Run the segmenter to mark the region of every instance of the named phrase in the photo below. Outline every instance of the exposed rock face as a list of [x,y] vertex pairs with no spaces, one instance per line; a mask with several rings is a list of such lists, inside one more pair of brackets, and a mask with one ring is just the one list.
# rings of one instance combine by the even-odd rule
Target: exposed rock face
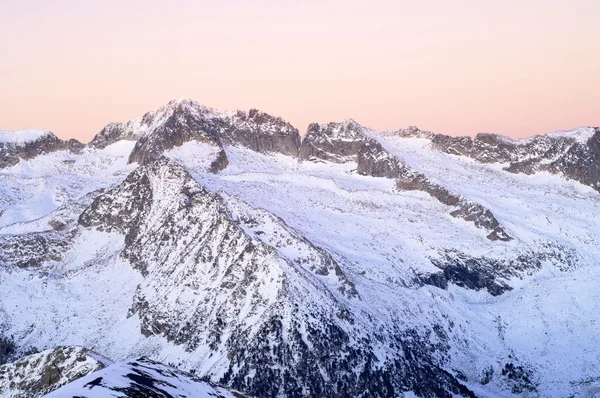
[[489,231],[488,239],[495,240],[508,241],[512,239],[504,230],[491,212],[483,206],[451,193],[445,188],[428,180],[424,175],[413,171],[408,170],[396,180],[397,187],[402,190],[419,190],[427,193],[445,205],[458,207],[449,214],[454,217],[463,219],[466,221],[473,222],[477,227]]
[[105,367],[110,362],[96,354],[92,354],[84,348],[78,347],[56,347],[58,348],[43,351],[39,353],[29,355],[11,363],[0,366],[0,396],[7,398],[35,398],[44,396],[49,393],[64,385]]
[[298,157],[301,159],[308,159],[312,157],[337,163],[344,163],[350,161],[356,161],[358,153],[361,148],[368,140],[364,133],[364,128],[354,121],[349,119],[341,123],[329,123],[325,125],[320,125],[317,123],[310,124],[300,147]]
[[94,137],[87,145],[93,148],[102,149],[112,144],[121,140],[136,141],[139,137],[141,125],[137,125],[133,122],[125,123],[116,123],[114,122],[107,125],[97,134]]
[[[196,183],[183,168],[163,158],[137,169],[119,186],[102,194],[80,215],[80,225],[125,234],[125,246],[122,255],[146,277],[138,288],[129,315],[140,317],[142,334],[163,336],[190,351],[197,350],[221,357],[227,366],[220,380],[224,384],[260,397],[273,397],[283,394],[289,397],[358,396],[367,392],[378,396],[395,395],[408,390],[418,391],[425,396],[450,396],[450,392],[472,397],[471,392],[435,361],[430,352],[444,352],[446,345],[444,338],[419,339],[415,331],[401,329],[399,319],[387,325],[396,331],[372,337],[364,332],[368,318],[349,310],[348,302],[361,299],[353,284],[330,255],[287,227],[283,221],[262,210],[252,208],[242,202],[210,193]],[[382,363],[375,354],[382,343],[390,359]],[[362,369],[358,375],[353,369]]]
[[172,101],[164,107],[155,112],[148,113],[139,121],[143,134],[138,133],[139,137],[129,159],[129,163],[145,164],[157,159],[167,150],[193,140],[217,146],[222,146],[221,135],[226,126],[218,116],[217,111],[201,106],[193,101],[186,100],[184,101]]
[[4,365],[5,363],[10,362],[14,359],[14,357],[17,353],[17,346],[13,339],[5,336],[0,336],[0,365]]
[[69,242],[68,235],[54,231],[32,235],[0,235],[0,266],[5,266],[9,265],[24,268],[30,268],[39,267],[44,263],[48,261],[61,261],[63,252],[68,248]]
[[74,381],[48,395],[48,398],[71,397],[82,397],[92,393],[94,397],[104,396],[149,397],[165,398],[172,397],[189,397],[243,398],[247,396],[235,391],[230,391],[193,375],[143,357],[136,360],[116,363]]
[[297,156],[301,141],[298,130],[281,118],[272,116],[264,112],[252,108],[249,112],[237,111],[230,117],[225,118],[227,127],[223,135],[223,140],[226,144],[242,146],[263,154],[274,153],[280,153],[286,155],[295,157]]
[[216,174],[220,171],[224,170],[228,165],[229,163],[226,153],[224,149],[221,149],[218,153],[216,157],[212,162],[210,165],[209,170],[211,173]]
[[395,157],[384,150],[380,143],[369,138],[360,148],[357,155],[357,172],[362,175],[369,175],[375,177],[397,178],[401,175],[408,173],[408,169]]
[[67,150],[73,152],[78,152],[85,146],[75,139],[65,140],[61,140],[49,131],[25,130],[12,132],[6,131],[0,131],[0,169],[12,166],[18,163],[21,158],[26,160],[34,158],[40,155],[62,150]]
[[550,262],[558,268],[564,271],[573,270],[576,266],[576,259],[573,252],[566,247],[557,244],[546,242],[540,242],[536,251],[523,253],[502,259],[497,259],[486,257],[473,257],[455,250],[449,250],[441,251],[438,257],[431,258],[431,263],[443,272],[419,276],[419,282],[447,289],[449,282],[471,290],[478,290],[485,289],[494,297],[512,289],[508,283],[511,278],[532,274],[540,270],[544,261]]
[[[592,136],[584,143],[576,142],[563,154],[551,163],[549,170],[555,172],[559,172],[570,178],[580,182],[593,188],[597,191],[600,191],[600,128],[595,128]],[[540,164],[539,168],[543,168]]]
[[[90,143],[90,147],[101,148],[120,140],[132,140],[137,142],[128,161],[144,164],[155,160],[168,150],[190,141],[196,141],[216,146],[223,149],[225,145],[242,146],[261,153],[279,153],[296,157],[300,143],[299,131],[282,119],[254,109],[247,112],[223,112],[203,106],[192,100],[185,99],[172,101],[155,111],[146,113],[142,118],[125,123],[110,123]],[[227,166],[226,152],[221,152],[214,163],[213,172],[218,172]]]

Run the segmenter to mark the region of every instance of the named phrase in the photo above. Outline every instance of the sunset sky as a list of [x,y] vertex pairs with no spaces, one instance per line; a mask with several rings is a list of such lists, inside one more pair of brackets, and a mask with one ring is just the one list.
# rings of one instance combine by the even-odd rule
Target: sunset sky
[[290,121],[303,132],[310,122],[338,121],[348,117],[375,129],[396,129],[410,125],[452,135],[471,135],[481,132],[493,132],[518,137],[600,123],[600,0],[474,0],[266,1],[124,1],[0,0],[0,129],[40,128],[53,130],[60,138],[74,137],[86,142],[108,122],[130,120],[175,98],[190,97],[206,105],[223,109],[260,109]]

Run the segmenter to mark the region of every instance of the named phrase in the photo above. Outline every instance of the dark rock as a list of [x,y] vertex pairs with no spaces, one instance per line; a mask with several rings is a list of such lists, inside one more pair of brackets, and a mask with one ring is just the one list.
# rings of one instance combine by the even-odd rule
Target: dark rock
[[406,190],[419,190],[427,193],[445,205],[459,207],[450,213],[451,216],[462,219],[474,223],[476,227],[489,231],[487,238],[491,240],[510,241],[512,238],[506,233],[497,220],[489,210],[478,204],[451,193],[445,188],[437,184],[431,182],[422,174],[406,169],[405,173],[398,178],[396,182],[397,189]]
[[532,381],[532,371],[522,366],[510,362],[505,364],[501,372],[501,374],[505,379],[510,386],[511,384],[511,392],[514,394],[521,394],[525,392],[533,392],[537,391],[537,384]]
[[348,161],[356,161],[358,153],[361,148],[368,140],[364,133],[362,126],[352,120],[347,120],[342,123],[329,123],[325,125],[320,125],[316,122],[309,125],[307,133],[302,142],[298,153],[298,157],[303,160],[311,158],[316,158],[337,163],[344,163]]
[[362,175],[369,175],[375,177],[379,177],[396,178],[405,172],[405,166],[394,156],[385,151],[379,142],[369,139],[361,146],[357,154],[357,172]]
[[6,336],[0,336],[0,366],[14,359],[14,357],[17,352],[17,347],[13,339]]
[[62,255],[69,247],[71,235],[65,234],[61,231],[44,232],[35,234],[15,235],[8,235],[0,236],[0,266],[15,266],[21,268],[36,268],[41,267],[46,261],[62,261]]
[[142,119],[142,123],[148,128],[149,132],[139,137],[129,157],[129,163],[146,164],[159,158],[166,151],[190,141],[195,141],[210,144],[222,148],[221,133],[226,127],[222,119],[209,117],[204,113],[206,108],[198,107],[191,101],[182,101],[174,104],[170,103],[163,111],[156,114],[148,112]]
[[542,261],[549,261],[564,270],[571,269],[575,266],[574,254],[567,247],[548,243],[540,243],[538,251],[519,254],[507,259],[497,259],[485,257],[474,257],[452,250],[442,252],[439,257],[430,259],[433,265],[443,271],[419,276],[417,283],[436,286],[442,289],[447,289],[450,282],[467,289],[476,290],[486,289],[491,295],[496,296],[512,289],[507,282],[512,278],[520,278],[524,275],[530,275],[542,268]]
[[95,135],[91,142],[87,145],[93,148],[102,149],[112,144],[121,140],[136,141],[139,136],[133,123],[110,123],[103,128],[99,133]]
[[242,146],[264,154],[275,153],[279,153],[290,156],[296,157],[300,147],[301,139],[298,130],[288,123],[279,117],[272,116],[266,113],[252,108],[248,113],[242,111],[238,111],[230,118],[225,120],[227,126],[223,134],[223,141],[225,144]]
[[221,171],[225,169],[228,166],[229,162],[226,153],[222,148],[218,153],[216,158],[215,159],[211,164],[209,168],[209,171],[214,174],[216,174]]
[[[146,164],[157,159],[166,151],[190,141],[206,143],[223,149],[225,145],[242,146],[263,154],[278,153],[296,157],[300,146],[300,137],[298,130],[282,119],[254,109],[247,113],[240,111],[234,113],[222,112],[203,106],[194,101],[185,99],[172,101],[155,111],[146,113],[142,118],[125,123],[110,123],[90,142],[88,146],[100,149],[120,140],[137,141],[129,159],[129,163]],[[227,165],[223,152],[214,162],[213,172],[221,170]]]

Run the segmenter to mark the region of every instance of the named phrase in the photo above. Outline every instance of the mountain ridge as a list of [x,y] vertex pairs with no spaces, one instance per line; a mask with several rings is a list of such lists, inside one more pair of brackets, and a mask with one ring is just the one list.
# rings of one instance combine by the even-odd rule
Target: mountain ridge
[[[598,386],[593,377],[600,342],[593,324],[598,308],[598,234],[600,202],[596,189],[546,169],[530,174],[509,172],[505,163],[487,162],[477,154],[520,156],[508,142],[484,135],[461,156],[448,152],[462,140],[437,148],[432,142],[443,139],[416,129],[394,135],[378,134],[349,119],[343,122],[311,125],[311,137],[300,141],[298,131],[284,121],[257,111],[225,114],[181,100],[158,113],[149,113],[144,124],[145,140],[124,129],[125,135],[105,134],[103,146],[45,151],[0,170],[0,279],[5,293],[0,299],[0,337],[11,338],[22,352],[33,344],[43,349],[60,345],[83,345],[118,361],[147,356],[257,397],[344,396],[453,396],[559,396],[588,393]],[[552,148],[558,142],[576,165],[585,166],[586,157],[576,156],[581,149],[594,159],[594,147],[560,135],[541,140]],[[568,368],[548,364],[567,363]]]

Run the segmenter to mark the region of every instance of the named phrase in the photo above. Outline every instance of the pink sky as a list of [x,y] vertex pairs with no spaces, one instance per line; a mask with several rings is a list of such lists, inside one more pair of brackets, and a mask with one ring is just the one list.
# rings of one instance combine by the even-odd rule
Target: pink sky
[[420,128],[455,135],[495,132],[518,137],[600,123],[600,0],[502,0],[434,0],[412,1],[393,0],[255,1],[131,1],[0,0],[0,129],[42,128],[54,131],[59,137],[74,137],[86,142],[108,122],[130,120],[175,98],[190,97],[206,105],[224,109],[248,109],[254,107],[285,118],[304,132],[309,122],[338,121],[348,117],[375,129],[395,129],[417,124]]

